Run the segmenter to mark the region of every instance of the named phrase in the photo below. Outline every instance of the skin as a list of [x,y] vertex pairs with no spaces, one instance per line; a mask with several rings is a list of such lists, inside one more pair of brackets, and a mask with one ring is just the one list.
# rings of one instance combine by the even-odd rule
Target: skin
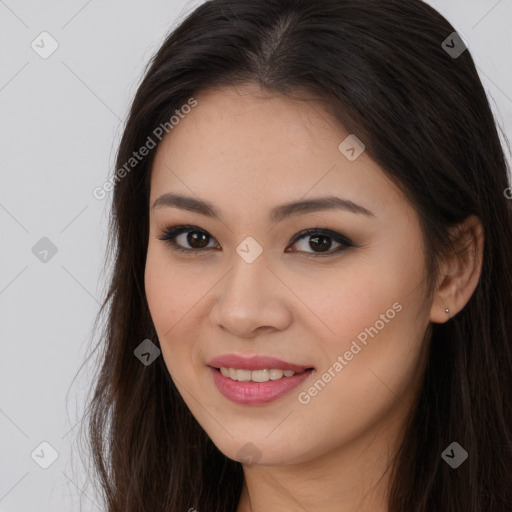
[[[212,89],[195,96],[198,103],[163,140],[157,150],[151,178],[150,227],[144,288],[167,367],[187,406],[215,444],[226,456],[239,461],[250,452],[247,443],[254,445],[253,464],[244,463],[245,482],[237,511],[303,510],[385,512],[390,458],[396,449],[406,415],[414,403],[424,367],[427,330],[431,322],[445,322],[465,306],[478,282],[484,230],[475,217],[464,223],[467,242],[475,248],[460,259],[452,257],[443,260],[435,294],[425,305],[426,277],[424,249],[418,216],[413,206],[365,152],[350,162],[337,147],[350,134],[332,119],[319,104],[272,95],[250,85]],[[316,368],[314,374],[293,391],[273,402],[258,406],[233,403],[218,392],[206,363],[215,356],[232,352],[245,355],[263,354]],[[271,208],[288,202],[331,195],[349,199],[373,212],[373,217],[338,209],[304,213],[274,223],[266,217]],[[298,393],[306,391],[343,355],[360,333],[376,323],[397,301],[402,307],[329,383],[306,404],[298,402]],[[181,224],[196,226],[211,236],[201,254],[174,252],[168,242],[157,239],[166,228]],[[209,201],[220,211],[221,220],[173,207],[151,208],[156,198],[169,191]],[[309,234],[292,244],[293,236],[307,228],[326,228],[346,236],[357,246],[334,252],[340,245],[331,237],[327,257]],[[249,236],[257,241],[264,252],[250,265],[237,254],[236,247]],[[183,247],[195,250],[186,233],[174,240]]]

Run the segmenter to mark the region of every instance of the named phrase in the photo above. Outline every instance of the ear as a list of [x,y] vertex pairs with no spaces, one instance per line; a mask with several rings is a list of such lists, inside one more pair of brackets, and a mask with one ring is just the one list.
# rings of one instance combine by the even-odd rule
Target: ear
[[[456,252],[449,255],[440,263],[440,274],[431,309],[430,320],[435,323],[443,323],[462,310],[471,297],[477,285],[481,272],[483,256],[484,236],[484,231],[481,221],[477,216],[472,215],[452,229],[452,235],[457,248]],[[444,312],[449,308],[449,313]]]

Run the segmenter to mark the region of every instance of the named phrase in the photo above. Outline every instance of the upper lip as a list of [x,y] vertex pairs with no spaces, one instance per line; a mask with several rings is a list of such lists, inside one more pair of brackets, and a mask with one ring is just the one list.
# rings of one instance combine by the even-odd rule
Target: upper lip
[[225,354],[212,359],[207,363],[209,367],[218,368],[223,367],[227,368],[251,370],[272,369],[292,370],[297,374],[314,367],[294,364],[270,356],[256,355],[248,357],[235,354]]

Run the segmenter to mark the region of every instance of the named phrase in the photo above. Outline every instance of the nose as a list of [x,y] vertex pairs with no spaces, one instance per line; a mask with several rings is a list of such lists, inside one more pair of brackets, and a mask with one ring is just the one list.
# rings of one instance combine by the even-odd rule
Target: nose
[[214,324],[240,338],[252,338],[262,333],[286,329],[292,320],[292,315],[290,307],[291,293],[279,277],[268,265],[263,253],[253,262],[249,263],[237,255],[232,268],[217,286],[217,296],[209,316]]

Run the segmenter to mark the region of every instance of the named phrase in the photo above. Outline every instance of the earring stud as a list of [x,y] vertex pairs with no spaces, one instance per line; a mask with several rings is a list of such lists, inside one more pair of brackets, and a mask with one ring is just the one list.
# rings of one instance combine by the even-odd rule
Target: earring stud
[[445,312],[448,316],[449,314],[449,308],[445,308]]

